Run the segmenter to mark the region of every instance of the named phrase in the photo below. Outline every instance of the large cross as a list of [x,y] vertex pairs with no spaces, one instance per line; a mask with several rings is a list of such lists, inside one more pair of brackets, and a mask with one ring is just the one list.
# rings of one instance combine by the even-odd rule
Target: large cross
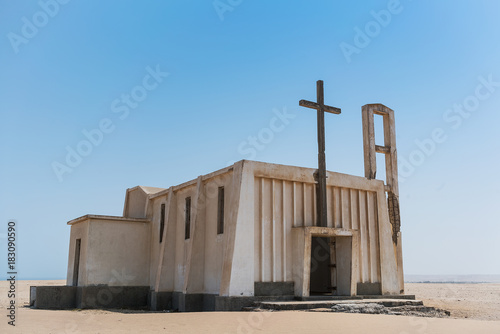
[[324,116],[324,112],[327,112],[335,114],[341,114],[341,109],[325,105],[324,102],[324,96],[323,81],[318,79],[317,84],[317,103],[305,100],[300,100],[298,105],[317,110],[317,123],[318,145],[318,179],[317,198],[318,226],[327,227],[327,206],[326,183],[326,172],[325,149],[325,135]]

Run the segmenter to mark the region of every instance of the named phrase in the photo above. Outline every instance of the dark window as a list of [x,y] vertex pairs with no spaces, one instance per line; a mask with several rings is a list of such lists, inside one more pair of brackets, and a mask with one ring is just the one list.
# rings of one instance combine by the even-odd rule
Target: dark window
[[161,208],[160,225],[159,238],[159,242],[162,243],[164,230],[165,220],[165,204],[161,204]]
[[217,224],[217,234],[223,234],[224,232],[224,187],[219,187],[218,190],[218,203]]
[[185,201],[185,239],[189,239],[190,237],[190,233],[191,213],[191,197],[187,197]]

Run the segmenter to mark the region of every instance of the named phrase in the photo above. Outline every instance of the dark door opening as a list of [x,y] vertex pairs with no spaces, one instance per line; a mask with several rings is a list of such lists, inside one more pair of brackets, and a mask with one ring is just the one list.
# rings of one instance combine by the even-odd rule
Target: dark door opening
[[72,285],[74,286],[78,286],[79,272],[80,253],[81,245],[81,239],[76,239],[75,248],[74,266],[73,275],[73,280]]
[[310,288],[310,295],[324,295],[351,296],[351,289],[352,253],[352,237],[343,237],[312,237],[311,246]]
[[331,294],[335,292],[336,273],[335,264],[332,260],[335,261],[335,245],[331,243],[335,238],[317,237],[312,237],[311,246],[311,256],[310,279],[310,295],[319,294]]

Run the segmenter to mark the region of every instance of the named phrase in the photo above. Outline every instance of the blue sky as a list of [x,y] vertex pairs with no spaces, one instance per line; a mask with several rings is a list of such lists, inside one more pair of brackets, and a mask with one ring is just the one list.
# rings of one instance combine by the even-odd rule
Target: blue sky
[[[0,132],[1,136],[0,193],[0,248],[6,249],[6,221],[16,219],[18,226],[18,270],[20,279],[65,279],[70,229],[66,222],[87,213],[121,215],[126,188],[138,185],[165,187],[195,178],[242,159],[312,167],[317,165],[316,120],[314,111],[297,106],[300,99],[315,99],[315,81],[325,80],[325,102],[343,109],[340,116],[326,114],[327,169],[363,176],[361,105],[380,102],[395,110],[400,171],[400,192],[405,268],[407,274],[500,274],[500,242],[500,182],[498,176],[500,137],[498,129],[500,98],[500,21],[500,3],[493,1],[307,1],[184,0],[170,1],[0,1]],[[285,119],[278,131],[266,131],[278,113]],[[79,159],[65,161],[70,150],[87,154]],[[85,146],[86,134],[92,134],[95,145]],[[0,257],[0,268],[6,268],[6,255]]]

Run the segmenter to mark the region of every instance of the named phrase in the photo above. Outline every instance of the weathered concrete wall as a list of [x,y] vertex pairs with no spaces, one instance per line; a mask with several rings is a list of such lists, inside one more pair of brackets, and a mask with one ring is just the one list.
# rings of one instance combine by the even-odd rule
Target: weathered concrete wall
[[100,309],[104,308],[115,309],[144,309],[148,307],[148,303],[149,287],[145,286],[123,286],[117,287],[103,285],[105,286],[96,286],[78,287],[76,295],[76,307],[84,309]]
[[71,286],[31,286],[30,289],[30,305],[35,308],[44,309],[74,309],[77,303],[76,298],[76,293],[77,287]]
[[[254,249],[255,269],[254,275],[256,281],[276,281],[285,282],[292,278],[295,259],[289,249],[292,241],[291,228],[296,227],[314,226],[316,222],[316,194],[313,176],[314,170],[302,168],[283,166],[277,174],[275,169],[256,163],[254,200],[255,204],[255,245]],[[328,214],[328,227],[360,230],[359,250],[360,262],[359,272],[354,279],[358,282],[365,282],[369,283],[380,282],[380,260],[378,215],[383,213],[378,213],[377,192],[384,191],[383,182],[344,174],[328,172],[327,196]]]
[[[161,205],[167,205],[167,195],[163,195],[165,196],[158,197],[152,200],[149,200],[148,207],[148,212],[147,217],[151,220],[150,253],[150,268],[149,266],[150,274],[150,278],[149,285],[152,290],[155,286],[157,272],[158,268],[158,264],[161,246],[160,241],[160,232],[161,210]],[[169,287],[168,273],[167,275],[163,277],[163,282],[162,291]],[[167,217],[165,217],[165,227],[167,227]],[[164,261],[167,260],[165,256]]]
[[123,216],[127,218],[146,218],[148,205],[149,196],[154,194],[159,193],[165,190],[164,188],[149,187],[141,186],[135,186],[137,187],[127,189],[125,199],[124,207]]
[[[224,234],[217,234],[218,188],[224,186],[225,192],[224,218],[229,215],[230,207],[227,203],[231,195],[232,170],[227,168],[171,188],[171,205],[168,210],[170,189],[155,194],[150,196],[147,208],[147,216],[151,221],[151,252],[150,285],[153,290],[158,283],[158,291],[174,291],[192,294],[207,293],[216,295],[219,291],[222,268]],[[189,239],[185,239],[185,223],[186,215],[185,206],[187,197],[191,197],[191,226]],[[159,241],[162,203],[166,205],[165,227],[166,231],[162,256],[160,256],[162,245]],[[227,218],[224,225],[228,225]]]
[[254,282],[254,296],[294,296],[294,282]]
[[87,219],[82,221],[71,226],[70,238],[69,251],[68,262],[67,275],[67,279],[66,283],[69,287],[73,285],[73,280],[75,261],[75,249],[77,239],[81,239],[80,252],[78,283],[78,285],[87,285],[87,258],[88,240],[89,220]]
[[124,217],[131,218],[146,218],[145,208],[146,202],[148,198],[147,194],[139,187],[135,187],[127,190],[125,203],[124,208]]
[[226,225],[229,211],[229,199],[231,195],[230,190],[232,182],[232,173],[229,172],[208,181],[205,185],[205,236],[205,250],[204,283],[204,292],[210,294],[218,294],[219,292],[222,271],[223,251],[224,234],[217,234],[218,191],[219,187],[224,187],[225,196],[224,197],[224,215]]
[[231,190],[230,213],[227,221],[228,225],[227,233],[225,237],[223,269],[220,292],[221,296],[254,296],[254,253],[252,249],[254,246],[254,187],[254,174],[253,165],[247,161],[240,161],[234,165],[233,180]]
[[149,286],[150,250],[150,226],[149,222],[132,221],[96,219],[90,221],[89,230],[87,265],[87,280],[86,285],[107,284],[113,286]]
[[103,284],[107,284],[111,286],[149,286],[150,244],[150,225],[147,219],[135,219],[107,216],[87,215],[68,222],[71,226],[70,247],[68,266],[67,284],[72,286],[75,255],[75,249],[76,239],[81,239],[80,261],[78,286],[85,286]]
[[[254,281],[271,282],[284,282],[296,279],[293,268],[297,266],[303,268],[302,259],[290,249],[293,240],[291,229],[295,227],[315,226],[316,222],[316,194],[313,174],[315,170],[311,169],[254,162],[247,162],[252,167],[255,178],[254,187],[255,218],[254,233],[255,237],[254,252]],[[359,239],[356,243],[359,265],[352,278],[357,283],[382,283],[382,293],[398,293],[394,280],[395,261],[390,240],[391,233],[385,198],[385,187],[382,181],[338,173],[328,172],[327,187],[328,227],[359,231]]]
[[99,286],[87,286],[83,287],[67,286],[32,286],[30,289],[30,300],[32,307],[40,309],[70,309],[79,308],[92,309],[99,308],[122,309],[143,309],[148,307],[148,299],[149,287],[133,287],[135,286],[114,287],[103,285]]
[[185,278],[185,274],[187,267],[185,260],[187,256],[187,252],[189,240],[185,240],[185,219],[186,215],[185,210],[185,201],[187,197],[191,197],[191,205],[193,204],[196,185],[192,185],[176,192],[176,203],[175,205],[177,213],[176,218],[176,235],[175,264],[174,269],[175,273],[174,282],[174,291],[178,291],[182,292],[184,288]]
[[350,296],[351,294],[352,281],[351,272],[352,260],[351,262],[352,254],[352,237],[335,237],[336,249],[336,253],[337,279],[336,283],[337,291],[336,289],[337,295],[344,296]]

